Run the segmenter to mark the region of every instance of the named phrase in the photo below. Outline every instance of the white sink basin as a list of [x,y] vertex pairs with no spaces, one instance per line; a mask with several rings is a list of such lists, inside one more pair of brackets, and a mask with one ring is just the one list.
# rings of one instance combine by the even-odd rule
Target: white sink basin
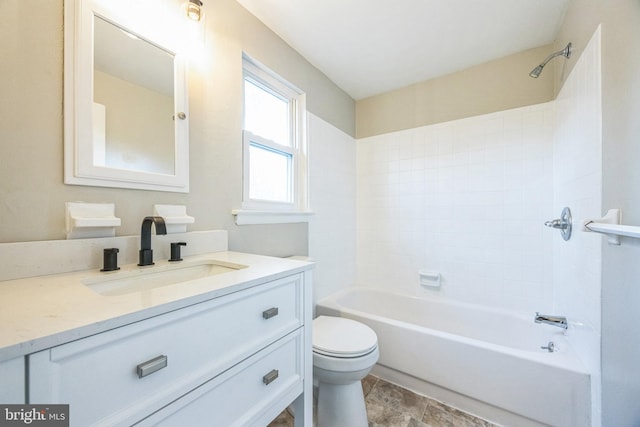
[[123,295],[157,288],[226,273],[248,267],[243,265],[207,260],[188,262],[183,261],[175,264],[145,267],[129,271],[107,273],[103,276],[84,279],[82,283],[100,295],[109,296]]

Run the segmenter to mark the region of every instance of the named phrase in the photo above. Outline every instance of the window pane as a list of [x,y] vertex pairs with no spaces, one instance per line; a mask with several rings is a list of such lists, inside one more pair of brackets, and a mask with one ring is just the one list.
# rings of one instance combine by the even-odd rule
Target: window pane
[[245,79],[244,88],[245,92],[244,113],[244,123],[245,129],[255,134],[285,146],[291,146],[290,138],[289,107],[289,102],[261,88],[249,80]]
[[263,200],[288,203],[292,202],[291,198],[290,183],[292,155],[288,153],[279,152],[255,143],[251,143],[249,148],[250,180],[250,198],[256,200]]

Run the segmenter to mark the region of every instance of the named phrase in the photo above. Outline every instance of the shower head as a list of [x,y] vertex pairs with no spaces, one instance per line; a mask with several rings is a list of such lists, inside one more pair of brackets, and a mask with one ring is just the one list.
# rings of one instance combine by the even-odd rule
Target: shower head
[[532,70],[529,74],[530,77],[534,78],[538,78],[542,71],[544,67],[544,64],[540,64]]
[[540,64],[533,69],[528,75],[533,78],[538,78],[546,64],[552,59],[559,56],[563,56],[566,58],[570,58],[572,50],[572,44],[570,41],[565,48],[559,51],[555,52],[550,55]]

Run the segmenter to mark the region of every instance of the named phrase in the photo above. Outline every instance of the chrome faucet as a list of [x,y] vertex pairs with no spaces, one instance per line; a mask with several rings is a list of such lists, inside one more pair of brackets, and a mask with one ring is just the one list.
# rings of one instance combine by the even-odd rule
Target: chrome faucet
[[537,311],[534,319],[535,323],[541,323],[550,325],[562,328],[566,330],[568,327],[567,319],[563,316],[558,316],[539,314]]
[[159,235],[166,235],[166,227],[164,219],[159,216],[149,216],[144,218],[141,229],[141,241],[139,253],[139,261],[138,266],[142,266],[153,265],[153,252],[151,248],[151,224],[155,224],[156,234]]

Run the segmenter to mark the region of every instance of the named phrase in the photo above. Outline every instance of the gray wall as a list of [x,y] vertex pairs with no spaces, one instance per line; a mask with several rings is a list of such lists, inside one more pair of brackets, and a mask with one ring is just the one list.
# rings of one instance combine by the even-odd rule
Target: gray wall
[[117,229],[117,235],[138,235],[142,217],[152,213],[153,204],[184,204],[197,222],[188,230],[229,229],[231,249],[278,255],[305,254],[308,246],[307,224],[256,226],[235,226],[230,210],[240,207],[242,194],[242,153],[241,136],[242,100],[242,50],[307,92],[307,110],[350,135],[355,135],[355,104],[353,100],[234,0],[220,0],[205,2],[207,12],[204,55],[190,68],[190,194],[185,194],[63,185],[63,0],[39,1],[36,7],[21,0],[1,0],[0,5],[0,38],[2,97],[0,104],[0,153],[2,176],[0,183],[0,242],[64,239],[64,203],[68,201],[111,202],[116,203],[116,215],[122,219],[122,226]]
[[[624,224],[640,225],[640,3],[636,0],[572,0],[562,30],[557,41],[558,48],[572,40],[578,55],[598,24],[602,23],[602,59],[603,75],[602,86],[603,136],[603,213],[610,208],[621,208]],[[602,289],[602,330],[603,426],[640,426],[640,370],[637,365],[640,358],[640,246],[640,240],[624,238],[620,247],[603,244]],[[557,73],[556,80],[560,82],[564,74]]]
[[522,52],[472,67],[456,73],[422,82],[392,91],[356,101],[356,136],[360,138],[490,113],[550,101],[554,96],[554,82],[552,69],[557,63],[551,63],[538,79],[532,79],[528,75],[532,68],[548,55],[554,47],[549,45]]

